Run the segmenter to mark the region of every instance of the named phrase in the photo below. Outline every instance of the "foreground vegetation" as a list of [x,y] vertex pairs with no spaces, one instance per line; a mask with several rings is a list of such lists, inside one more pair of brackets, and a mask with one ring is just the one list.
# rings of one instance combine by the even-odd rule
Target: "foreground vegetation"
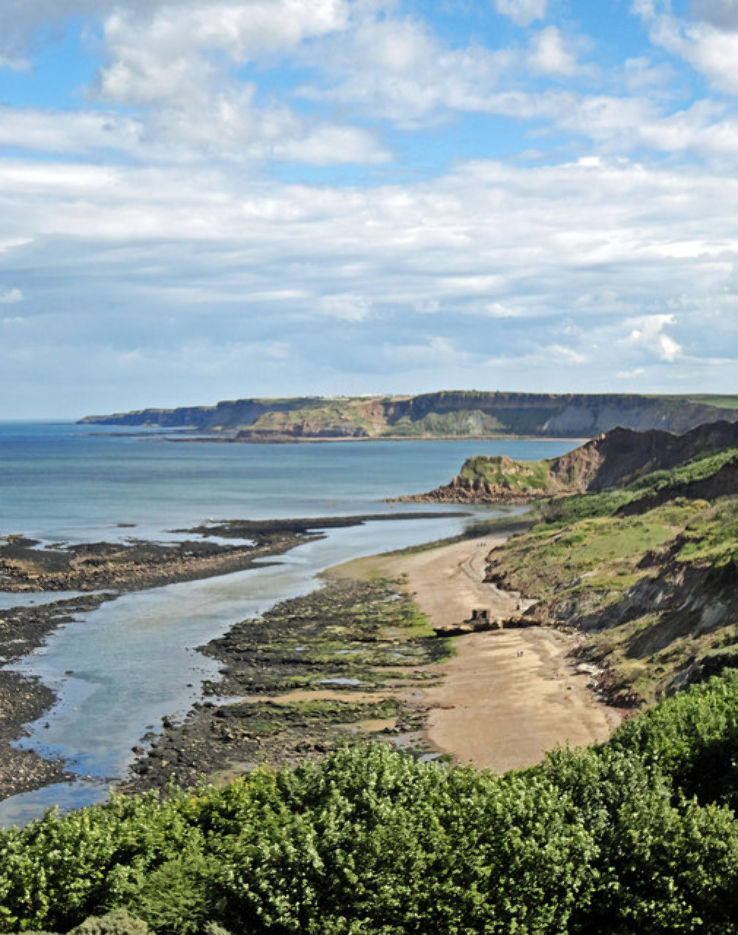
[[[24,829],[0,832],[0,931],[47,930],[69,931],[88,917],[123,908],[158,933],[278,933],[396,935],[408,933],[597,933],[619,935],[698,932],[719,935],[738,931],[738,766],[738,673],[729,671],[624,724],[606,745],[581,751],[556,750],[538,767],[501,777],[472,768],[420,763],[378,744],[344,749],[319,762],[277,771],[262,769],[221,789],[203,787],[195,793],[172,790],[163,802],[154,794],[114,800],[61,818],[53,812]],[[104,922],[87,922],[83,932],[146,931],[119,915]]]

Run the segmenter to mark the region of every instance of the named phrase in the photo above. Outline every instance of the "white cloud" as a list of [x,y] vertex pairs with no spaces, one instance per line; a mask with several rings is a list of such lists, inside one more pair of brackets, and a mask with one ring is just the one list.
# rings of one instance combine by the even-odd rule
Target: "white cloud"
[[[388,160],[389,154],[368,130],[319,118],[302,116],[276,98],[257,102],[257,88],[234,73],[242,64],[295,49],[299,43],[347,28],[348,0],[192,0],[113,3],[61,1],[53,11],[56,16],[92,13],[105,17],[100,50],[106,60],[90,93],[112,109],[56,113],[5,108],[0,116],[0,142],[40,151],[84,154],[108,150],[152,161],[190,161],[205,158],[301,162],[316,165],[355,163],[374,164]],[[44,3],[38,17],[17,10],[16,25],[28,32],[53,10]],[[122,104],[126,112],[112,110]]]
[[[28,297],[29,314],[45,316],[44,332],[62,341],[64,333],[87,334],[92,343],[119,330],[132,336],[133,346],[170,344],[173,313],[178,333],[200,339],[250,342],[255,327],[280,336],[290,351],[316,366],[321,352],[342,367],[352,366],[336,329],[349,322],[365,335],[360,369],[370,367],[372,350],[390,343],[413,349],[414,368],[441,366],[445,359],[452,373],[504,345],[512,358],[531,354],[548,373],[556,366],[589,373],[596,359],[598,379],[653,362],[678,366],[685,334],[691,347],[707,346],[718,330],[704,327],[706,308],[715,307],[716,321],[730,321],[725,290],[737,253],[738,179],[707,173],[600,161],[525,169],[489,162],[468,163],[440,180],[362,189],[300,186],[258,182],[236,173],[188,168],[162,170],[0,162],[0,209],[8,237],[21,244],[0,255],[0,273]],[[321,320],[322,350],[311,348],[316,320]],[[416,337],[430,313],[436,334]],[[105,283],[105,315],[100,318],[100,283]],[[399,359],[382,354],[388,369]]]
[[[444,36],[398,0],[6,0],[0,3],[0,55],[6,63],[34,57],[34,27],[73,14],[96,20],[85,39],[102,65],[85,110],[0,107],[0,146],[39,155],[0,160],[0,307],[7,305],[0,368],[11,358],[42,382],[42,359],[76,375],[81,357],[92,393],[112,372],[122,388],[169,385],[200,399],[251,392],[320,391],[408,387],[530,381],[542,388],[605,389],[615,379],[649,382],[706,379],[710,360],[726,385],[734,378],[738,193],[738,115],[726,99],[694,100],[681,94],[660,50],[605,70],[588,65],[588,40],[571,32],[571,20],[535,24],[548,14],[546,0],[496,0],[499,11],[531,29],[506,49]],[[641,1],[638,7],[656,39],[727,87],[731,80],[734,27],[726,3],[695,2],[693,19],[675,17],[663,4]],[[541,150],[539,162],[485,159],[463,163],[466,137],[454,148],[453,119],[464,113],[516,119]],[[365,174],[302,173],[324,184],[286,184],[278,180],[294,170],[261,171],[276,164],[383,166],[395,157],[401,164]],[[505,120],[457,121],[474,145],[506,147]],[[446,173],[435,167],[450,152],[457,159]],[[422,170],[413,176],[416,154],[427,144]],[[431,152],[438,123],[449,136]],[[432,132],[412,137],[403,132],[425,126]],[[48,355],[30,337],[43,333]]]
[[23,109],[0,106],[0,144],[27,149],[60,153],[85,153],[102,150],[133,151],[141,146],[143,130],[139,122],[132,118],[113,113],[87,112],[62,113],[29,108]]
[[566,364],[581,365],[588,363],[588,358],[583,354],[570,347],[559,344],[553,344],[542,349],[543,356],[552,361]]
[[548,0],[495,0],[495,6],[498,12],[509,17],[517,24],[521,26],[527,26],[533,21],[539,19],[543,19],[546,15]]
[[491,318],[506,319],[514,319],[523,317],[523,312],[518,308],[513,307],[511,304],[505,304],[498,302],[491,302],[484,305],[483,311],[485,315]]
[[313,130],[308,129],[303,136],[281,141],[270,149],[269,153],[272,157],[283,161],[325,166],[346,163],[353,163],[367,165],[384,163],[391,159],[391,153],[380,146],[370,133],[352,126],[319,126]]
[[181,105],[188,95],[200,96],[214,77],[223,78],[223,70],[213,58],[213,53],[221,53],[231,63],[241,64],[293,49],[305,40],[346,28],[349,8],[345,0],[252,0],[246,4],[237,0],[198,2],[162,3],[143,15],[130,10],[116,10],[107,18],[104,28],[105,47],[109,62],[100,72],[99,93],[103,99],[125,103],[148,104],[154,101],[175,101]]
[[665,327],[676,323],[675,316],[671,314],[659,314],[637,317],[626,322],[626,326],[631,329],[628,337],[624,339],[624,343],[636,347],[642,348],[658,357],[665,362],[672,363],[681,356],[683,349],[673,338],[664,331]]
[[349,322],[363,322],[371,312],[372,304],[366,297],[352,294],[338,294],[325,296],[320,299],[320,309],[326,316]]
[[0,9],[0,49],[26,50],[40,26],[46,30],[73,17],[108,18],[114,29],[122,28],[127,22],[130,36],[137,30],[143,43],[147,41],[162,42],[162,53],[169,54],[174,46],[191,49],[195,43],[221,49],[241,59],[257,53],[270,54],[276,50],[292,47],[303,39],[345,25],[349,7],[347,0],[31,0],[4,0]]
[[123,153],[144,160],[186,162],[214,155],[222,159],[249,160],[270,160],[323,165],[350,163],[375,164],[387,161],[391,156],[368,131],[353,127],[309,122],[299,118],[287,108],[258,109],[251,106],[251,89],[220,97],[218,109],[210,110],[205,101],[201,102],[205,115],[174,108],[134,117],[114,112],[88,111],[62,112],[0,107],[0,144],[40,152],[74,154]]
[[669,4],[655,0],[640,1],[633,8],[649,24],[651,40],[673,54],[682,58],[704,75],[717,88],[731,94],[738,94],[738,6],[725,0],[695,4],[694,13],[696,18],[688,20],[674,15]]
[[24,294],[19,288],[12,288],[10,289],[0,290],[0,304],[15,304],[24,301]]
[[540,31],[532,37],[529,58],[530,66],[536,71],[546,74],[564,76],[572,76],[580,70],[575,55],[566,46],[561,33],[556,27],[551,25]]
[[637,132],[637,138],[651,148],[673,153],[692,152],[722,156],[738,157],[738,120],[732,116],[727,116],[724,107],[709,101],[698,101],[687,109],[662,118],[645,121]]
[[455,49],[446,48],[420,20],[399,17],[383,18],[368,15],[357,18],[349,32],[325,40],[320,46],[305,54],[305,62],[324,71],[326,78],[322,83],[313,82],[300,88],[301,95],[314,101],[335,101],[345,104],[361,104],[366,111],[411,128],[437,120],[444,111],[484,110],[484,100],[496,86],[502,74],[514,65],[521,66],[524,60],[522,53],[511,49],[493,50],[475,44]]

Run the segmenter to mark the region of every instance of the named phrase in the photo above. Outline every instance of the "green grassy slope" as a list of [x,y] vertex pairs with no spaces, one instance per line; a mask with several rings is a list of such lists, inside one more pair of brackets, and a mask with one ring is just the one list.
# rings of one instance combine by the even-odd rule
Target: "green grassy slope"
[[[627,488],[628,494],[620,493],[622,508],[632,501],[631,513],[641,508],[635,504],[655,506],[675,495],[678,490],[691,497],[698,489],[706,496],[713,496],[720,485],[730,488],[733,476],[738,474],[738,424],[721,421],[699,425],[680,436],[655,429],[643,432],[617,427],[558,457],[536,461],[516,461],[504,456],[474,456],[467,459],[458,475],[449,483],[416,499],[508,501],[534,499],[558,495]],[[646,478],[639,487],[638,479]]]
[[652,700],[658,692],[738,659],[738,476],[725,470],[738,462],[738,450],[730,449],[692,460],[669,471],[657,471],[621,489],[554,499],[536,505],[541,521],[491,554],[490,579],[540,600],[528,617],[544,623],[577,627],[591,635],[584,655],[605,668],[605,686],[622,701]]

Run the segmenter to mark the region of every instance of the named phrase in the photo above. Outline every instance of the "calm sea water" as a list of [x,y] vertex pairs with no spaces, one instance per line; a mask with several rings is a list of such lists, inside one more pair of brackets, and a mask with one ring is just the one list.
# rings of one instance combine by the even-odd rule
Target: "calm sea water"
[[[504,454],[528,460],[554,456],[574,447],[574,442],[521,441],[379,442],[278,445],[251,445],[171,442],[158,433],[101,435],[99,427],[64,424],[6,424],[0,424],[0,536],[18,532],[45,542],[70,542],[135,537],[162,540],[177,530],[209,519],[319,516],[428,510],[425,504],[386,504],[381,499],[429,489],[449,480],[471,454]],[[0,802],[0,825],[28,821],[54,804],[72,808],[105,798],[109,783],[124,775],[133,747],[148,728],[159,726],[162,715],[183,714],[200,693],[201,682],[216,675],[218,665],[193,649],[226,631],[234,622],[263,612],[276,601],[312,590],[318,572],[340,561],[455,534],[468,522],[500,510],[476,509],[468,518],[445,516],[431,520],[389,521],[330,531],[324,539],[297,547],[274,564],[221,577],[166,586],[122,596],[56,631],[43,647],[12,668],[39,676],[59,693],[58,704],[33,726],[21,744],[49,755],[60,755],[85,778]],[[0,608],[20,603],[16,596],[0,595]],[[22,601],[47,600],[48,595],[29,595]]]

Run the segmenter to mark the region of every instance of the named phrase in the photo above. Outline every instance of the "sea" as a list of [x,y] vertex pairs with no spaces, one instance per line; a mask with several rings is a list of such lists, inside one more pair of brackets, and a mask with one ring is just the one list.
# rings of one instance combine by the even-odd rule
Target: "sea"
[[[252,445],[195,440],[180,433],[75,424],[0,422],[0,535],[22,534],[45,546],[134,539],[170,541],[186,537],[181,531],[211,520],[319,517],[429,511],[442,514],[432,519],[391,520],[326,531],[325,535],[246,571],[124,594],[54,630],[42,647],[8,668],[39,678],[56,691],[58,702],[28,729],[17,745],[61,758],[81,778],[0,801],[0,827],[27,823],[55,805],[66,810],[106,800],[113,784],[124,776],[144,733],[160,729],[162,717],[181,718],[202,695],[202,681],[217,678],[218,663],[200,654],[195,648],[226,632],[235,622],[261,614],[280,600],[305,594],[319,586],[316,576],[328,567],[352,559],[459,534],[470,522],[517,511],[510,507],[472,507],[458,517],[459,506],[385,502],[400,495],[425,491],[450,481],[469,455],[485,454],[532,460],[561,454],[576,446],[574,440],[375,441]],[[34,605],[72,595],[44,593],[3,594],[0,580],[0,611],[21,604]]]

